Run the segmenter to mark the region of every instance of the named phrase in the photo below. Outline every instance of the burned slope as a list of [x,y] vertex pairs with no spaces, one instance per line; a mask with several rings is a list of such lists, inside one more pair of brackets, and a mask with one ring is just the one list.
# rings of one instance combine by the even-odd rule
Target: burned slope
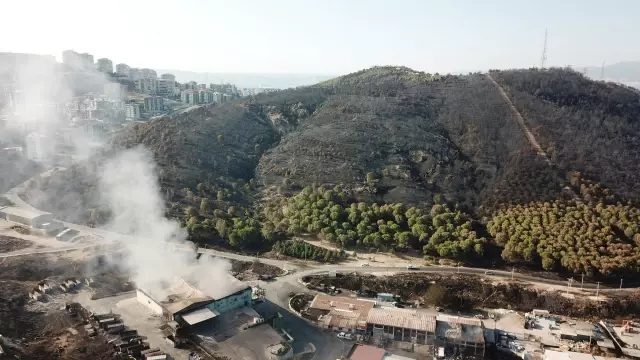
[[444,77],[417,72],[404,68],[385,67],[366,70],[329,81],[318,86],[330,91],[330,95],[309,118],[282,139],[278,146],[263,156],[256,175],[267,185],[290,184],[304,186],[313,184],[340,185],[354,191],[359,200],[431,204],[435,195],[442,195],[448,200],[472,209],[482,204],[484,191],[497,176],[505,172],[504,166],[511,158],[520,156],[521,150],[529,146],[511,111],[494,86],[481,74],[459,77],[448,76]]
[[637,174],[640,170],[640,150],[637,145],[640,141],[640,94],[637,90],[614,84],[593,81],[574,71],[567,69],[525,70],[499,71],[491,73],[495,80],[504,87],[517,109],[521,112],[539,143],[563,176],[576,171],[612,190],[624,200],[640,201],[640,194],[636,191],[638,184]]
[[159,176],[163,187],[176,189],[195,188],[198,183],[205,182],[222,186],[238,181],[248,181],[253,177],[254,169],[263,150],[272,146],[277,139],[277,134],[269,122],[255,114],[242,104],[226,104],[213,107],[198,107],[174,117],[161,117],[144,124],[137,124],[127,127],[113,139],[113,144],[119,148],[129,148],[141,144],[152,151],[159,170]]

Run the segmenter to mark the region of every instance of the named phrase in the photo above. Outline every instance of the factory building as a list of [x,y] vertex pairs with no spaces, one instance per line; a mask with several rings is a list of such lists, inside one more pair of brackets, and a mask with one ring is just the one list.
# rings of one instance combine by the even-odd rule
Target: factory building
[[174,328],[183,328],[213,319],[227,312],[250,306],[252,302],[251,297],[252,291],[250,286],[228,275],[227,286],[221,286],[216,294],[206,294],[197,289],[182,278],[175,278],[162,290],[154,291],[138,288],[136,294],[138,302],[144,304],[153,312],[164,317],[172,323]]
[[33,229],[40,229],[47,233],[53,233],[63,228],[62,224],[54,220],[53,215],[50,213],[34,210],[30,210],[11,206],[8,206],[0,208],[0,218],[17,224],[29,227]]
[[482,321],[478,319],[465,317],[444,315],[437,315],[436,322],[436,345],[444,349],[445,355],[462,355],[478,357],[484,357],[485,351],[485,342]]

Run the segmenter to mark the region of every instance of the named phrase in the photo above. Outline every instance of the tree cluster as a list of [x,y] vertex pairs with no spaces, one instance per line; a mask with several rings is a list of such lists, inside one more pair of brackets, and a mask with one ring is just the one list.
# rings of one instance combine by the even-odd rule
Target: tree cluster
[[489,232],[498,244],[504,246],[502,257],[507,261],[515,263],[523,262],[540,266],[546,270],[563,270],[590,275],[600,274],[605,275],[627,272],[635,272],[639,270],[640,252],[640,236],[637,225],[640,221],[640,209],[626,205],[580,204],[569,201],[556,201],[513,206],[496,213],[487,226]]
[[486,241],[473,230],[473,222],[469,216],[459,211],[451,211],[446,205],[435,204],[428,214],[418,207],[407,207],[403,204],[347,203],[347,197],[340,187],[326,190],[322,187],[306,187],[298,194],[290,198],[284,198],[264,208],[265,216],[275,229],[294,234],[310,233],[320,235],[327,240],[344,248],[366,248],[404,250],[408,248],[421,249],[426,254],[435,254],[446,257],[464,258],[473,254],[482,255]]
[[312,260],[322,262],[332,262],[345,259],[348,256],[344,250],[336,251],[318,247],[300,240],[292,240],[290,241],[279,241],[274,244],[273,249],[280,254],[308,260]]

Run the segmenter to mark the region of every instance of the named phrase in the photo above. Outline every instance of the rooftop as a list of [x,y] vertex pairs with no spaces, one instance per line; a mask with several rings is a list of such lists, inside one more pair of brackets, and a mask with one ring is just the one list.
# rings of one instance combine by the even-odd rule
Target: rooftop
[[437,315],[436,335],[437,337],[476,343],[484,343],[484,333],[482,327],[482,323],[479,319],[445,315]]
[[413,310],[406,309],[386,308],[373,308],[368,312],[367,322],[372,324],[402,328],[412,329],[434,333],[436,326],[436,317],[432,315],[427,314]]
[[336,309],[350,311],[358,311],[365,314],[375,306],[375,301],[358,299],[346,297],[337,297],[325,295],[316,295],[309,308],[321,310],[332,310]]
[[386,353],[384,349],[368,345],[356,345],[355,349],[352,353],[349,359],[352,360],[382,360]]
[[49,213],[36,210],[31,210],[10,206],[0,208],[0,212],[10,215],[17,216],[28,219],[34,219],[40,216],[45,215],[52,215]]
[[177,313],[193,305],[198,303],[219,300],[247,289],[251,289],[249,285],[238,280],[234,277],[228,274],[227,285],[219,287],[215,294],[206,294],[196,288],[180,277],[176,277],[161,290],[155,291],[144,290],[150,297],[163,306],[171,313]]

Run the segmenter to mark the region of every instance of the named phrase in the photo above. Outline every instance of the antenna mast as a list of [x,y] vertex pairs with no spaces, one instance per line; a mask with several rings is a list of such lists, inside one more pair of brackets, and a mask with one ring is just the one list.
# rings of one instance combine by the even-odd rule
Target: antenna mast
[[545,33],[544,44],[543,50],[541,58],[541,69],[544,69],[545,63],[545,62],[547,59],[547,29],[545,29]]

